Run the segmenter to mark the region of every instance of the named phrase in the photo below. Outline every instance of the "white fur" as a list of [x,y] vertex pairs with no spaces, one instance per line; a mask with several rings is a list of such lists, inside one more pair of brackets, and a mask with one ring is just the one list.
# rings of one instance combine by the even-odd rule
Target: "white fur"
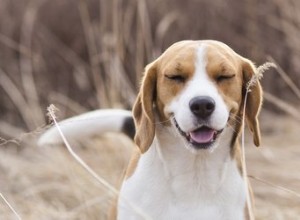
[[[239,220],[244,219],[244,213],[246,189],[242,178],[238,170],[236,162],[230,155],[230,144],[233,133],[231,129],[226,127],[228,116],[228,111],[224,102],[218,92],[214,84],[208,78],[205,68],[205,47],[203,46],[198,49],[198,58],[196,64],[196,71],[193,78],[187,85],[185,89],[176,97],[170,105],[166,107],[168,111],[173,112],[176,119],[180,127],[185,131],[193,130],[194,120],[192,113],[190,112],[188,103],[193,97],[201,95],[210,96],[215,100],[216,108],[212,116],[210,123],[216,129],[224,129],[217,142],[214,151],[204,150],[197,150],[197,154],[185,149],[186,142],[178,133],[174,126],[168,127],[158,124],[156,127],[155,138],[148,151],[141,156],[136,169],[132,176],[123,182],[120,195],[133,203],[141,209],[153,219],[159,219],[174,220],[178,219],[229,220]],[[124,201],[119,200],[118,209],[118,220],[142,219]]]
[[[245,196],[245,190],[244,183],[241,176],[238,171],[236,163],[230,156],[230,150],[229,146],[231,138],[231,132],[228,128],[221,136],[223,145],[218,147],[213,153],[203,150],[197,154],[193,154],[185,148],[182,138],[177,135],[172,128],[165,128],[158,124],[157,129],[158,133],[150,149],[142,156],[134,173],[128,180],[124,181],[121,191],[121,196],[131,201],[148,215],[154,219],[209,219],[219,220],[230,219],[238,220],[244,218]],[[124,203],[121,199],[119,202],[118,219],[140,219],[140,216]]]

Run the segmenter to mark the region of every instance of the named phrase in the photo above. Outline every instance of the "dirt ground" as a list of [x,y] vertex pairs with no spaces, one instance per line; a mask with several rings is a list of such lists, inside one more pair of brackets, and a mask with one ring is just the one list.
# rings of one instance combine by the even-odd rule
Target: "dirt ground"
[[[37,135],[26,135],[21,144],[9,143],[2,145],[0,151],[0,191],[23,219],[90,219],[105,219],[107,210],[111,203],[112,193],[92,177],[78,164],[74,160],[63,146],[45,147],[41,148],[34,145]],[[246,156],[249,174],[266,182],[288,188],[300,193],[300,125],[298,121],[286,116],[278,116],[264,111],[261,116],[261,124],[263,137],[262,147],[258,148],[252,146],[251,138],[247,136]],[[130,140],[123,135],[107,134],[83,144],[72,144],[75,150],[93,169],[97,174],[115,186],[118,185],[133,146]],[[299,219],[300,213],[300,198],[293,194],[255,179],[250,180],[255,195],[256,215],[257,219],[270,219],[274,220],[289,219]],[[2,199],[0,202],[0,219],[17,219]]]

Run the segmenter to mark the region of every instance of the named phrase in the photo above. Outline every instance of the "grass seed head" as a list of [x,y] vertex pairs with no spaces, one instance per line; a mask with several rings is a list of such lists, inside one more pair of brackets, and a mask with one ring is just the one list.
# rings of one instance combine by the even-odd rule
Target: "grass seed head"
[[270,62],[267,62],[263,64],[258,67],[257,66],[256,72],[252,77],[248,83],[247,86],[247,91],[250,92],[251,92],[251,87],[255,85],[256,83],[262,79],[263,75],[263,73],[273,67],[273,68],[277,68],[277,67],[274,63]]

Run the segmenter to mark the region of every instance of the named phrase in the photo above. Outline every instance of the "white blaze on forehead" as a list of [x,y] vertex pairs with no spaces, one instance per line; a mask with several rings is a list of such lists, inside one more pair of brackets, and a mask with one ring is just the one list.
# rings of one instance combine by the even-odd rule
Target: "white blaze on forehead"
[[227,109],[226,105],[222,97],[219,93],[217,87],[218,85],[209,77],[209,73],[207,73],[206,66],[209,61],[206,55],[207,49],[206,45],[202,42],[195,50],[196,56],[195,67],[195,71],[193,75],[186,84],[184,88],[173,100],[167,108],[168,111],[174,113],[175,118],[177,122],[181,129],[185,132],[193,131],[195,129],[199,126],[197,121],[195,117],[191,111],[189,106],[190,100],[196,97],[203,96],[207,96],[212,98],[215,102],[215,109],[213,113],[210,118],[208,126],[212,127],[214,129],[219,130],[223,129],[226,125],[228,119],[229,113]]

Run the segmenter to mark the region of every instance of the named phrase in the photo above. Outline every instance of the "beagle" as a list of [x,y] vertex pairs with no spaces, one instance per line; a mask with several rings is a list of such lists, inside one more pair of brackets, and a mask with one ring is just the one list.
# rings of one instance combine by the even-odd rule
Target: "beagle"
[[[126,131],[130,137],[135,133],[134,140],[138,148],[133,155],[128,167],[120,192],[120,197],[113,212],[111,217],[115,219],[142,219],[141,215],[129,205],[128,201],[152,219],[189,219],[240,220],[249,218],[246,207],[246,197],[247,191],[242,174],[240,147],[238,139],[244,116],[253,136],[254,144],[259,147],[260,141],[260,130],[257,118],[262,104],[262,90],[258,80],[249,94],[247,100],[244,99],[247,84],[256,73],[256,68],[251,61],[237,54],[229,47],[223,43],[211,40],[201,41],[182,41],[174,44],[153,62],[146,66],[142,84],[133,108],[134,128],[131,114],[125,111],[115,110],[99,110],[94,112],[94,116],[100,117],[98,127],[106,120],[110,120],[109,127],[115,126],[112,130]],[[40,138],[40,145],[59,139],[55,129],[51,129]],[[72,123],[62,123],[62,130],[69,131],[69,136],[78,137],[79,131],[75,132]],[[246,101],[246,112],[243,116],[243,106]],[[111,118],[105,116],[109,113],[113,114]],[[95,122],[91,119],[89,127]],[[90,132],[97,132],[98,128]],[[76,117],[72,121],[78,121]]]

